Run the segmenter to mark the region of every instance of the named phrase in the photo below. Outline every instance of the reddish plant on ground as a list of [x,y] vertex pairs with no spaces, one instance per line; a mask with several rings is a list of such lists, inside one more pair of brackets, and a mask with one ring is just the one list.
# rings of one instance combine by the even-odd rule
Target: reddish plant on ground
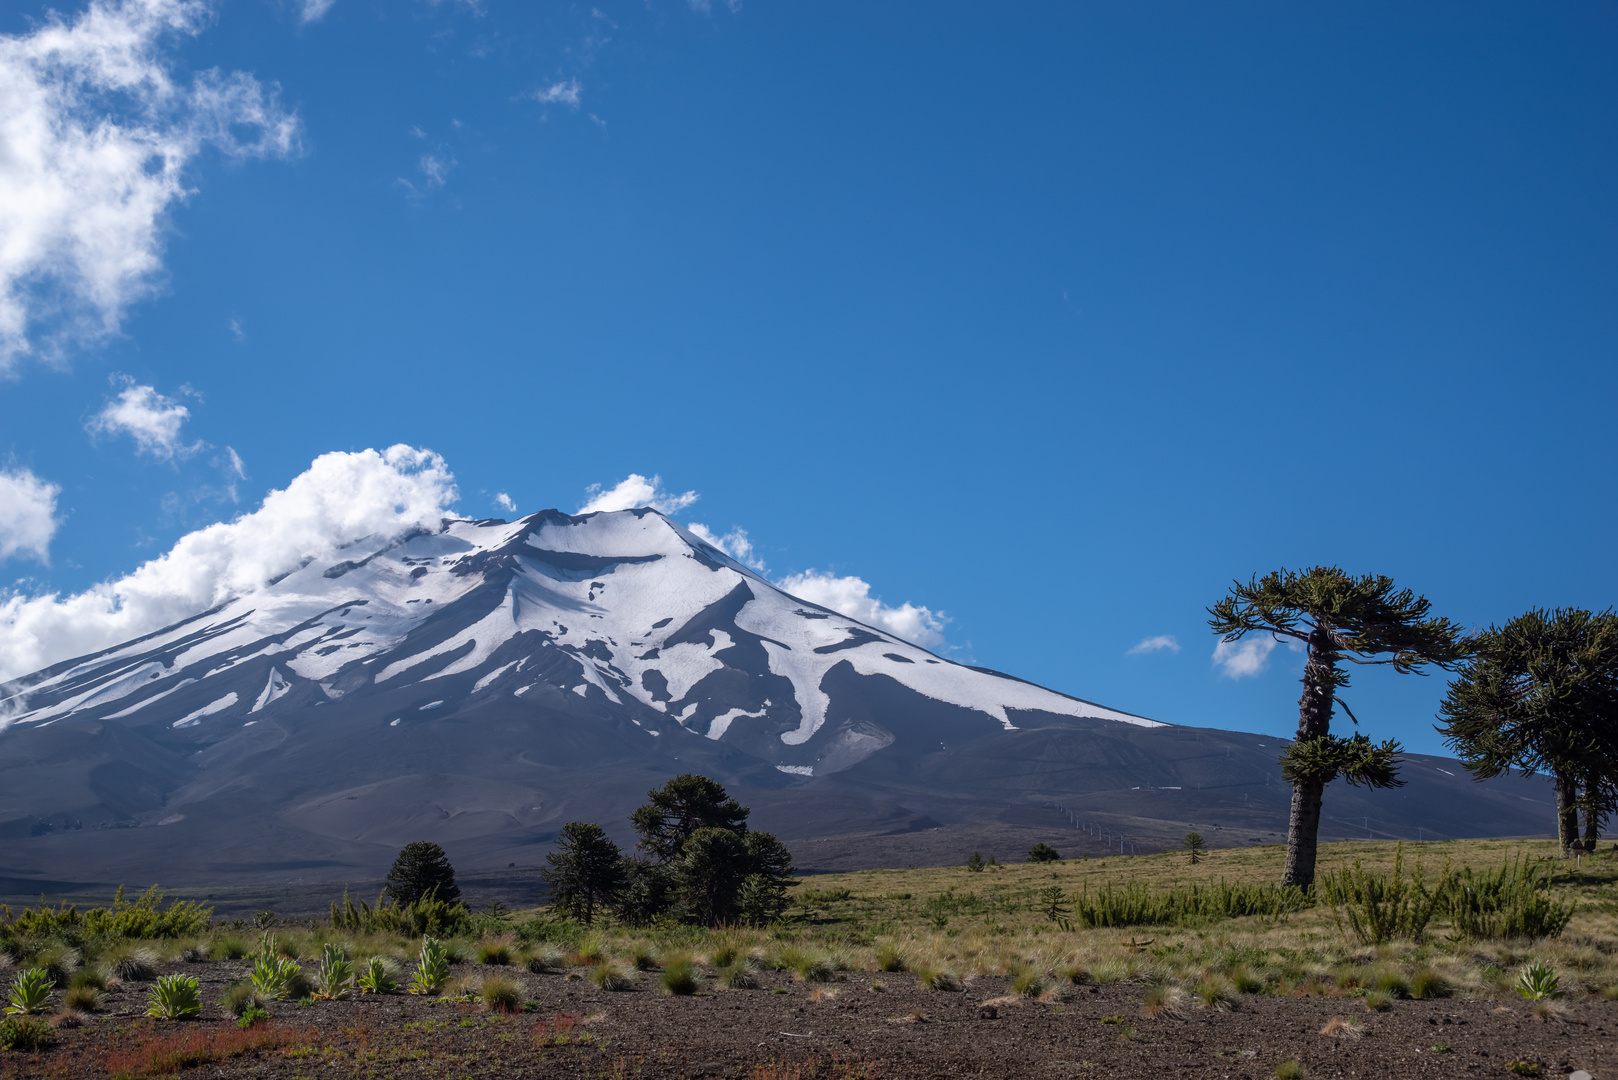
[[245,1030],[229,1027],[211,1031],[199,1028],[144,1039],[131,1050],[109,1054],[104,1069],[115,1078],[173,1074],[181,1069],[222,1061],[249,1053],[275,1049],[296,1044],[316,1043],[318,1036],[314,1029],[299,1029],[272,1023],[260,1023]]

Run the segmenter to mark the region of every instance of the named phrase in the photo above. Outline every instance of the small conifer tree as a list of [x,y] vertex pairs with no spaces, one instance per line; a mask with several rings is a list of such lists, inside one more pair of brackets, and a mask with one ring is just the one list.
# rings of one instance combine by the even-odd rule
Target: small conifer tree
[[1205,842],[1199,833],[1193,831],[1186,835],[1183,842],[1183,846],[1188,853],[1190,863],[1194,865],[1201,861],[1201,855],[1205,848]]
[[966,866],[969,871],[976,872],[981,872],[986,864],[978,851],[974,851],[966,862]]
[[1036,863],[1059,861],[1062,857],[1057,850],[1043,842],[1039,842],[1030,849],[1026,861]]
[[453,869],[443,849],[434,842],[417,841],[406,845],[400,852],[388,874],[386,892],[399,906],[407,906],[429,896],[443,903],[452,904],[459,900],[460,896]]

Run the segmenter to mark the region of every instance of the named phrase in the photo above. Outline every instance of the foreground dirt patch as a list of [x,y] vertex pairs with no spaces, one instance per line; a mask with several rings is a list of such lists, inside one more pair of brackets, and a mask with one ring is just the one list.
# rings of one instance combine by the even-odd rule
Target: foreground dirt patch
[[[849,973],[828,984],[806,985],[780,973],[760,973],[758,990],[708,990],[688,998],[664,995],[649,974],[631,992],[605,993],[574,973],[537,975],[508,968],[498,971],[521,982],[528,1004],[517,1015],[496,1015],[468,1003],[397,996],[277,1007],[275,1018],[252,1039],[222,1018],[161,1025],[143,1018],[145,983],[109,995],[102,1011],[79,1027],[64,1027],[49,1051],[0,1054],[0,1077],[109,1077],[115,1074],[247,1077],[621,1077],[780,1080],[952,1077],[1272,1077],[1278,1064],[1295,1058],[1311,1077],[1509,1077],[1511,1062],[1539,1065],[1547,1078],[1583,1068],[1600,1080],[1618,1077],[1618,1003],[1583,1001],[1541,1021],[1521,1002],[1404,1001],[1375,1014],[1354,998],[1242,997],[1230,1012],[1185,1003],[1149,1019],[1140,985],[1077,986],[1053,1002],[1010,998],[1005,978],[976,978],[961,992],[929,992],[910,974]],[[204,1001],[214,1002],[225,984],[244,975],[244,963],[184,965],[204,981]]]

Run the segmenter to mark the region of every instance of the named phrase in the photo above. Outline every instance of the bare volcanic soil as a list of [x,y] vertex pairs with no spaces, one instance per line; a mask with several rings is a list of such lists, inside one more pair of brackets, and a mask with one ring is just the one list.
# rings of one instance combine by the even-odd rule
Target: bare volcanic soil
[[[98,1012],[78,1026],[62,1024],[52,1048],[0,1053],[0,1077],[100,1077],[157,1075],[302,1078],[327,1077],[721,1077],[760,1080],[902,1077],[1206,1077],[1263,1079],[1294,1058],[1310,1077],[1557,1077],[1582,1067],[1600,1080],[1618,1076],[1618,1003],[1587,1000],[1558,1007],[1552,1016],[1536,1020],[1524,1002],[1436,1000],[1396,1002],[1387,1012],[1371,1013],[1356,997],[1242,997],[1228,1011],[1185,1004],[1149,1019],[1141,984],[1080,985],[1064,989],[1061,1001],[1009,998],[1006,978],[980,976],[955,993],[928,990],[910,973],[847,972],[819,985],[796,982],[787,973],[759,972],[757,989],[722,989],[711,980],[694,996],[671,996],[659,991],[655,972],[640,976],[628,992],[604,992],[575,972],[538,974],[506,967],[499,972],[519,981],[528,999],[521,1014],[502,1015],[456,1000],[393,996],[277,1006],[274,1018],[245,1033],[215,1014],[191,1021],[160,1023],[143,1017],[148,983],[129,983],[107,994]],[[206,962],[173,967],[198,976],[210,1006],[229,982],[245,977],[245,962]],[[481,970],[457,964],[458,976]]]

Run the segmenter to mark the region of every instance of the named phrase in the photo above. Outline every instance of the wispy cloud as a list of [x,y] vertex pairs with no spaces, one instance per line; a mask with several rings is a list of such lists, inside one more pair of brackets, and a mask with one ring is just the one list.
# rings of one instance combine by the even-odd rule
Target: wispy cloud
[[299,120],[279,105],[275,86],[266,87],[245,73],[208,70],[181,81],[172,73],[168,50],[173,38],[198,35],[213,17],[213,0],[93,0],[70,22],[52,12],[29,33],[0,36],[0,228],[0,374],[9,374],[26,354],[58,359],[68,345],[94,342],[117,333],[127,308],[159,287],[162,268],[164,216],[171,205],[192,194],[184,176],[187,166],[208,145],[237,158],[293,155],[299,149]]
[[890,606],[871,596],[869,583],[856,576],[840,576],[811,569],[800,574],[790,575],[775,583],[789,594],[841,613],[923,647],[937,646],[944,641],[943,629],[948,620],[946,614],[907,602],[896,607]]
[[699,497],[698,492],[671,493],[663,488],[660,476],[654,475],[650,478],[634,473],[610,489],[604,489],[598,483],[586,489],[587,500],[576,512],[581,514],[646,507],[653,508],[666,515],[677,513],[697,501]]
[[1271,637],[1248,637],[1236,642],[1228,642],[1222,639],[1217,643],[1212,655],[1212,665],[1221,669],[1220,674],[1234,680],[1258,675],[1267,669],[1270,655],[1278,643]]
[[578,79],[574,78],[553,83],[547,87],[532,91],[528,96],[538,102],[548,104],[565,104],[576,110],[580,106],[582,99],[582,86]]
[[188,408],[156,391],[152,386],[138,384],[126,376],[114,376],[114,380],[123,384],[124,389],[87,423],[87,429],[94,435],[105,434],[112,435],[127,434],[135,441],[137,453],[147,453],[161,461],[188,456],[203,448],[201,441],[187,445],[181,439],[181,428],[190,415]]
[[1128,655],[1143,655],[1161,651],[1180,652],[1181,648],[1175,636],[1171,635],[1159,635],[1144,639],[1128,650]]
[[298,7],[298,17],[300,22],[306,24],[312,23],[320,20],[334,4],[335,0],[300,0]]
[[517,506],[513,499],[506,492],[500,492],[495,495],[494,500],[495,504],[502,510],[509,513],[516,511]]
[[31,555],[42,563],[48,560],[49,546],[59,523],[55,516],[57,499],[61,490],[58,485],[43,480],[26,468],[0,469],[0,559],[7,559],[19,554]]
[[719,536],[702,523],[691,522],[686,526],[691,532],[737,561],[761,574],[767,573],[767,567],[764,561],[758,557],[754,546],[745,529],[736,527],[723,536]]

